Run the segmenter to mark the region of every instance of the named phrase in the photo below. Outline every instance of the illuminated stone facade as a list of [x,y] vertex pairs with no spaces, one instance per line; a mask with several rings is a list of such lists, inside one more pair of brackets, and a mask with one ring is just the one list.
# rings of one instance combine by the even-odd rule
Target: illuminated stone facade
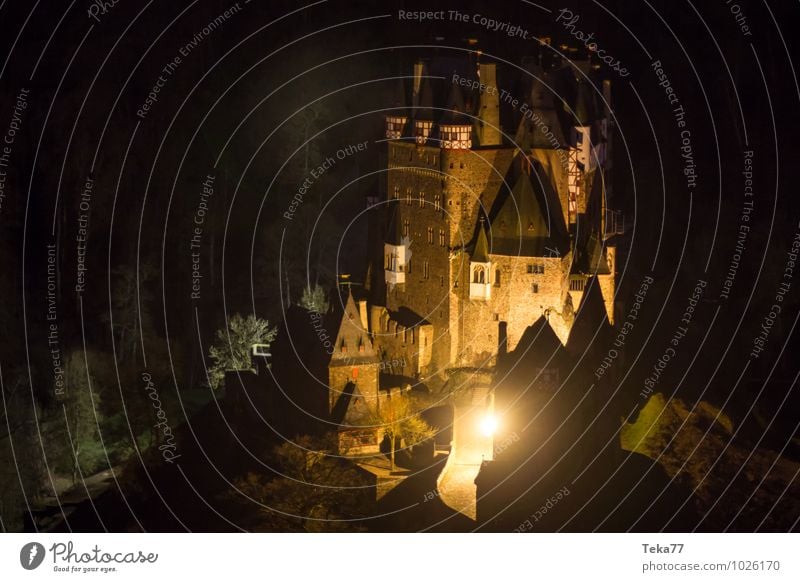
[[[382,241],[373,254],[364,295],[358,310],[363,330],[373,344],[375,363],[400,362],[389,374],[416,381],[445,380],[456,369],[494,368],[499,354],[514,350],[528,327],[543,317],[565,345],[589,280],[596,276],[610,323],[614,323],[615,255],[605,228],[608,171],[613,123],[609,112],[610,86],[606,83],[594,85],[565,65],[546,70],[529,64],[521,82],[510,86],[527,88],[519,100],[525,107],[504,105],[495,64],[474,63],[465,68],[472,81],[480,79],[481,90],[468,90],[469,83],[430,73],[428,63],[415,64],[408,108],[386,117],[386,204],[381,204]],[[357,385],[367,401],[375,396],[372,381],[365,393],[360,370]],[[331,362],[331,389],[343,383]],[[560,87],[556,95],[547,88]]]

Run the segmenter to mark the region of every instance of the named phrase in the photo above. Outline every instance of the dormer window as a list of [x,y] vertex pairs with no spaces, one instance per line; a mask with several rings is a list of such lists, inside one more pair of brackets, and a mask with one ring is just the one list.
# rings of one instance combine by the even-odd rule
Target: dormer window
[[472,145],[471,136],[471,126],[467,125],[443,125],[440,127],[441,143],[442,147],[446,149],[470,149]]
[[417,120],[415,123],[415,139],[418,145],[424,145],[427,141],[430,135],[432,129],[433,123],[432,121]]
[[406,124],[407,118],[402,116],[386,116],[386,138],[391,140],[396,139],[400,139],[402,136],[403,128]]

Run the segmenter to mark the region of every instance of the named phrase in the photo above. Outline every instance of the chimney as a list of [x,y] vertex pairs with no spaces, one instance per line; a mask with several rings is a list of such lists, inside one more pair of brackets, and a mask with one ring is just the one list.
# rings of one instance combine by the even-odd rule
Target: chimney
[[479,71],[480,83],[491,89],[487,91],[483,91],[480,96],[479,125],[478,134],[480,146],[500,146],[502,142],[500,127],[499,94],[496,78],[496,65],[492,63],[479,63]]

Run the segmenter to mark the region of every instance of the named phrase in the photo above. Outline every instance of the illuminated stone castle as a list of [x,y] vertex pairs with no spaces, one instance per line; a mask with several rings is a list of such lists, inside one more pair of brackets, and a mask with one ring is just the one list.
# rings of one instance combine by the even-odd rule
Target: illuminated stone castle
[[[511,70],[505,87],[499,85],[497,66],[472,60],[440,60],[414,64],[410,86],[398,89],[397,100],[385,118],[386,158],[385,193],[369,199],[371,257],[362,293],[355,299],[349,292],[342,309],[328,315],[327,329],[337,331],[327,358],[327,416],[338,428],[342,447],[365,452],[376,450],[380,436],[374,429],[364,430],[394,389],[423,384],[438,391],[460,371],[469,371],[469,396],[454,405],[469,408],[455,413],[465,423],[493,407],[492,372],[500,356],[515,349],[527,328],[544,320],[565,345],[590,279],[600,290],[608,320],[613,326],[616,258],[608,239],[619,230],[618,218],[606,208],[612,130],[609,82],[597,82],[590,64],[570,62],[546,66],[531,61]],[[472,447],[471,464],[491,456],[491,440]]]
[[591,67],[573,63],[547,68],[527,62],[506,89],[498,85],[496,64],[472,62],[416,63],[410,89],[386,117],[387,163],[386,196],[375,208],[385,217],[384,241],[373,258],[368,284],[370,295],[360,306],[364,328],[369,331],[382,358],[408,361],[404,375],[427,378],[445,373],[449,368],[492,367],[498,355],[514,349],[526,329],[542,315],[565,344],[589,277],[597,277],[611,324],[614,319],[615,249],[606,242],[619,226],[606,206],[612,124],[609,111],[610,83],[595,83]]

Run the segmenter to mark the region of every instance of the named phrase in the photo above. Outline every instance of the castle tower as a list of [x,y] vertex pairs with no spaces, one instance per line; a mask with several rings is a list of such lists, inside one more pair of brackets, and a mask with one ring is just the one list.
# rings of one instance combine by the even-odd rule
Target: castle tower
[[[443,69],[435,62],[416,62],[405,111],[400,104],[386,115],[387,154],[387,233],[383,242],[384,289],[373,295],[381,309],[371,310],[369,320],[385,359],[408,359],[409,367],[422,375],[443,373],[454,366],[492,366],[500,345],[513,350],[529,325],[542,316],[565,344],[587,281],[596,276],[610,299],[614,295],[615,279],[605,247],[602,231],[603,210],[596,203],[603,191],[603,146],[609,134],[601,129],[604,111],[596,106],[592,84],[578,78],[571,67],[547,69],[529,62],[523,83],[532,111],[516,111],[517,147],[503,145],[497,65],[479,62],[475,77],[488,90],[468,92],[458,83],[433,81],[428,76]],[[563,112],[558,95],[568,96]],[[613,300],[607,299],[607,308],[612,314]],[[522,172],[515,168],[514,160],[521,162]],[[422,325],[431,331],[430,336],[422,333]],[[600,242],[588,240],[593,232]],[[452,62],[440,63],[452,70]],[[380,271],[376,256],[375,271]]]
[[500,128],[499,90],[497,86],[496,67],[495,63],[480,63],[478,72],[480,83],[489,89],[481,92],[480,97],[480,107],[478,115],[479,119],[477,130],[479,145],[483,147],[502,145],[502,136]]
[[340,453],[357,453],[378,452],[378,437],[377,430],[374,426],[378,411],[379,369],[380,363],[369,334],[363,325],[360,311],[353,298],[349,292],[328,367],[329,407],[331,422],[337,426]]

